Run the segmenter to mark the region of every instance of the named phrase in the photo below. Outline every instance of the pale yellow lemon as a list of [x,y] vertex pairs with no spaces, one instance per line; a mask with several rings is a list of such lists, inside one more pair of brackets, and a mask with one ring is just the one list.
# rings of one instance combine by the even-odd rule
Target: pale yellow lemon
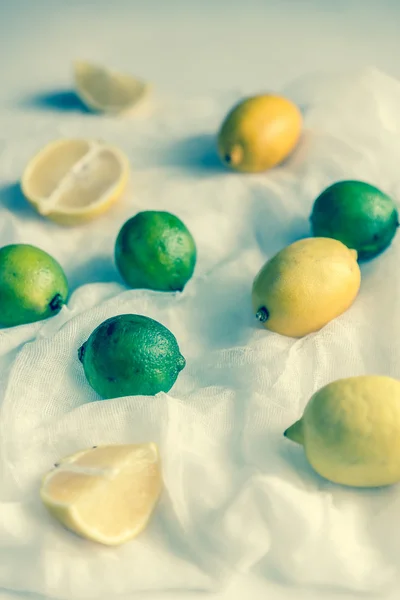
[[245,99],[238,104],[229,112],[222,125],[218,135],[218,151],[221,159],[226,165],[235,170],[245,172],[260,172],[271,168],[279,164],[293,151],[299,140],[302,128],[302,116],[297,106],[287,98],[276,95],[268,94],[250,97]]
[[104,213],[119,199],[126,187],[129,177],[129,161],[123,152],[115,147],[100,141],[87,139],[66,139],[58,139],[48,144],[31,159],[25,168],[21,181],[22,192],[35,209],[43,216],[63,225],[75,225],[89,221]]
[[357,260],[357,253],[336,240],[328,238],[306,238],[287,246],[265,264],[254,280],[252,295],[253,309],[257,317],[267,329],[291,337],[301,337],[320,329],[329,322],[343,313],[352,305],[359,291],[361,275]]
[[100,112],[117,114],[126,112],[132,110],[148,93],[150,86],[144,81],[129,74],[118,72],[99,65],[84,61],[76,61],[74,64],[74,74],[76,89],[78,95],[82,101],[89,109]]
[[52,515],[66,527],[84,538],[106,545],[118,545],[127,542],[142,532],[148,523],[160,494],[162,486],[161,470],[157,445],[151,443],[147,444],[112,445],[96,447],[84,450],[62,460],[44,477],[40,492],[42,500]]
[[304,446],[307,459],[316,472],[330,481],[348,486],[365,487],[377,487],[393,484],[400,481],[400,382],[389,377],[379,376],[360,376],[338,380],[324,387],[311,397],[301,418],[285,431],[286,437]]

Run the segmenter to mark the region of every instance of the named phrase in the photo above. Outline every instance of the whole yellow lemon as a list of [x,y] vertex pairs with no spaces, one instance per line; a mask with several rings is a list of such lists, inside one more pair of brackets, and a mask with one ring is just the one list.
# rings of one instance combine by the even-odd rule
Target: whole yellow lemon
[[229,112],[222,125],[218,135],[218,149],[221,160],[228,166],[235,170],[245,172],[260,172],[271,168],[279,164],[293,151],[300,137],[302,125],[302,117],[299,109],[293,102],[281,96],[273,95],[258,95],[243,100]]
[[393,484],[400,481],[400,382],[389,377],[379,376],[360,376],[338,380],[320,389],[309,401],[301,418],[284,432],[286,437],[304,446],[307,459],[316,472],[330,481],[344,485],[360,487],[375,487]]
[[253,309],[258,319],[269,330],[291,337],[300,337],[319,330],[330,321],[345,312],[355,300],[360,287],[361,275],[357,260],[357,253],[336,240],[328,238],[306,238],[290,245],[279,252],[265,264],[254,280],[252,295]]

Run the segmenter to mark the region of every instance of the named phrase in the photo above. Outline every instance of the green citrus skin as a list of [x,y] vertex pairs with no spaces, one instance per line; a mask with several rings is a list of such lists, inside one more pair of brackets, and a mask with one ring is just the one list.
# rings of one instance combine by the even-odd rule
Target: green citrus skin
[[117,238],[115,248],[115,259],[117,267],[123,279],[129,287],[169,292],[174,291],[182,291],[193,274],[196,262],[196,247],[193,237],[184,224],[179,218],[167,212],[161,211],[144,211],[127,221],[122,228]]
[[375,187],[364,182],[351,180],[338,182],[327,188],[315,201],[311,216],[312,234],[317,237],[329,237],[339,240],[350,248],[356,250],[360,260],[367,260],[375,257],[387,248],[391,243],[399,224],[398,217],[398,212],[392,199]]
[[68,297],[68,283],[64,271],[57,261],[44,251],[34,246],[23,244],[14,244],[0,248],[0,326],[7,327],[21,325],[38,321],[51,317],[58,313],[66,302]]
[[79,349],[78,356],[82,363],[87,380],[94,390],[104,399],[135,395],[154,395],[160,392],[168,392],[174,384],[180,372],[185,366],[186,362],[180,351],[176,338],[166,327],[154,320],[144,316],[132,314],[124,314],[107,319],[93,331],[89,338]]

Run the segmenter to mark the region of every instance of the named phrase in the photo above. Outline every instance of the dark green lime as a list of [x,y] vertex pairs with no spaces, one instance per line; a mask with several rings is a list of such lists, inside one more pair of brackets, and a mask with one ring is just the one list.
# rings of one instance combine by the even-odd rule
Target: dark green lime
[[63,270],[57,261],[41,249],[27,244],[14,244],[0,248],[0,325],[8,327],[30,323],[45,319],[58,313],[67,300],[68,294],[68,283]]
[[182,221],[177,217],[167,212],[161,211],[145,211],[138,214],[125,223],[118,236],[115,247],[115,258],[117,267],[128,286],[132,288],[143,288],[161,291],[182,291],[193,273],[196,261],[196,247],[193,237]]
[[339,240],[349,247],[356,250],[360,260],[370,259],[376,256],[389,246],[399,225],[397,209],[392,199],[377,188],[364,182],[351,180],[338,182],[327,188],[315,201],[311,216],[311,220],[313,235],[317,237],[329,237]]
[[83,365],[86,378],[95,391],[104,399],[135,395],[154,395],[160,392],[168,392],[174,384],[180,371],[185,367],[186,362],[180,352],[176,338],[165,326],[148,317],[132,314],[125,314],[110,318],[97,327],[78,351],[78,355]]

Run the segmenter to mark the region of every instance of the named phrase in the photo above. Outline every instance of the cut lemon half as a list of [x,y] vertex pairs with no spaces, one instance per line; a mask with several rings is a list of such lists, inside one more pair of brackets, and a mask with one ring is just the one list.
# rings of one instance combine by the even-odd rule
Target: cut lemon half
[[77,94],[83,103],[91,110],[108,113],[120,113],[129,111],[141,101],[148,91],[150,87],[147,83],[130,75],[110,70],[101,66],[83,61],[76,61],[74,64],[74,74],[76,90]]
[[132,539],[145,529],[152,514],[161,491],[162,481],[158,449],[154,443],[142,444],[101,446],[82,451],[61,461],[44,477],[40,493],[43,503],[54,517],[66,527],[82,537],[106,545],[120,545]]
[[129,160],[119,149],[99,141],[83,139],[61,139],[48,144],[30,160],[22,176],[21,185],[23,194],[40,214],[64,225],[74,225],[88,221],[103,213],[120,197],[126,186],[129,174]]

